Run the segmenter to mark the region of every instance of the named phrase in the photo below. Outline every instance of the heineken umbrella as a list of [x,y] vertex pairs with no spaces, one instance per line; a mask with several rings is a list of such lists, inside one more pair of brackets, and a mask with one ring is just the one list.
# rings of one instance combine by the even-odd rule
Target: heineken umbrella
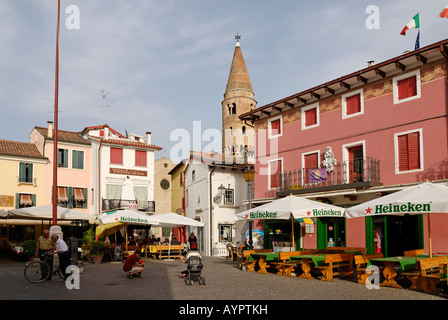
[[347,218],[351,218],[381,215],[398,215],[402,216],[406,214],[414,215],[427,213],[430,257],[432,257],[431,228],[430,223],[430,215],[434,213],[448,213],[448,187],[444,184],[435,184],[426,182],[415,186],[409,187],[402,190],[358,205],[350,208],[346,209],[346,214]]
[[[277,200],[276,200],[264,205],[244,211],[240,213],[236,214],[237,220],[249,220],[262,219],[260,220],[273,219],[286,220],[291,219],[292,224],[295,222],[290,218],[310,220],[308,218],[319,217],[343,217],[345,212],[344,209],[333,205],[311,200],[301,197],[291,195]],[[294,227],[292,226],[292,242],[294,247]]]
[[[119,210],[108,212],[103,214],[98,217],[101,221],[102,225],[98,226],[96,234],[98,236],[107,234],[106,229],[111,229],[115,232],[130,224],[147,225],[158,225],[158,223],[150,220],[149,216],[143,213],[136,211],[130,210],[124,209],[126,210]],[[126,251],[128,238],[126,233]]]
[[290,219],[291,215],[296,219],[301,219],[317,217],[343,217],[345,212],[343,208],[336,206],[316,201],[311,200],[301,197],[291,195],[277,200],[276,200],[264,205],[244,211],[240,213],[236,214],[237,220],[274,219],[281,219],[286,220]]

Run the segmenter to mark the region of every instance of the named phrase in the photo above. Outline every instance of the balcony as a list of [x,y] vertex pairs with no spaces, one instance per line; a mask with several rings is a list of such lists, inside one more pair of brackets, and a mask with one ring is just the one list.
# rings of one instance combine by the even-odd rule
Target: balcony
[[138,211],[148,212],[153,213],[155,212],[155,201],[145,201],[137,203],[137,201],[135,200],[124,200],[102,199],[102,211],[108,211],[118,209],[138,209]]
[[382,185],[380,181],[380,160],[369,157],[346,161],[344,161],[335,165],[333,171],[329,172],[323,172],[322,177],[311,176],[309,172],[314,170],[305,168],[277,173],[277,177],[278,185],[276,193],[278,197],[285,196],[292,194],[299,194],[339,190],[353,188],[365,188]]

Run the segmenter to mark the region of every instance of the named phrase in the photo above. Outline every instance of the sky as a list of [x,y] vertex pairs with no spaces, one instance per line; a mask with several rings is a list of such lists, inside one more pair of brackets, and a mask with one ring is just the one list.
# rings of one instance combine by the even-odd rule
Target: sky
[[[59,83],[59,108],[58,121],[60,130],[81,131],[86,127],[106,124],[123,134],[132,133],[144,136],[147,131],[152,132],[152,143],[165,149],[156,153],[156,158],[168,156],[179,141],[171,138],[171,133],[179,129],[190,134],[191,148],[193,144],[193,125],[200,123],[201,132],[211,129],[221,130],[221,106],[235,46],[237,33],[241,36],[240,43],[255,95],[259,107],[366,67],[369,60],[381,62],[413,49],[418,30],[409,30],[405,36],[399,35],[402,29],[417,12],[420,16],[420,47],[448,38],[448,20],[438,17],[448,0],[345,0],[337,1],[279,0],[61,0]],[[54,119],[55,73],[55,51],[57,8],[57,0],[1,0],[0,6],[0,139],[28,142],[30,133],[35,126],[46,126],[48,121]],[[73,4],[79,11],[67,11]],[[373,5],[376,11],[366,10]]]

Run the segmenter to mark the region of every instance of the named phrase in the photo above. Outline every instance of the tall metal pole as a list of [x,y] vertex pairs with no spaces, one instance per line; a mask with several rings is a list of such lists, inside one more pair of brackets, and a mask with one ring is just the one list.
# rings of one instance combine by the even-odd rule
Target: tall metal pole
[[58,203],[57,191],[58,183],[57,185],[58,153],[58,93],[59,71],[59,50],[60,12],[60,0],[58,0],[58,11],[57,24],[56,47],[56,55],[55,78],[55,88],[54,111],[54,132],[53,136],[54,140],[53,157],[53,192],[52,215],[52,225],[57,225],[57,201]]
[[[252,235],[253,229],[253,221],[251,220],[249,220],[249,249],[252,250],[253,248],[253,239]],[[252,191],[252,181],[249,180],[248,184],[249,202],[249,210],[251,209],[252,203],[251,205]]]

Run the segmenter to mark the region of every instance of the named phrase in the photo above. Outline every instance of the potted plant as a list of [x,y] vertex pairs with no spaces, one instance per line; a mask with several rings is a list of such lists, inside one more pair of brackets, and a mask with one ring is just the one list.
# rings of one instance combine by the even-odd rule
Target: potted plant
[[31,262],[35,256],[37,246],[37,242],[35,240],[29,239],[31,240],[26,240],[23,244],[22,249],[23,247],[23,252],[28,258]]
[[95,240],[94,232],[91,228],[84,233],[82,240],[83,246],[82,244],[83,255],[87,257],[89,261],[92,261],[96,263],[101,263],[102,259],[104,255],[104,251],[105,247],[104,242]]
[[92,241],[90,244],[90,253],[93,258],[93,261],[96,263],[101,263],[102,259],[104,255],[105,245],[103,241]]

